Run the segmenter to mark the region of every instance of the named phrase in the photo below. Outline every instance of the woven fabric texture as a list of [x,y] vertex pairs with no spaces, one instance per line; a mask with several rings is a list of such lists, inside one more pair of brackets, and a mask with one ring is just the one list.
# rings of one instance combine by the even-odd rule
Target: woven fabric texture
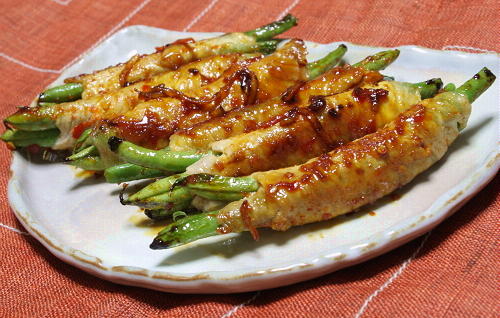
[[[0,317],[154,317],[460,317],[498,317],[498,250],[500,197],[498,193],[500,178],[496,178],[459,211],[430,233],[376,259],[306,282],[266,291],[229,295],[177,295],[118,285],[96,278],[58,260],[24,230],[11,211],[6,196],[6,186],[10,173],[10,152],[2,144],[0,151],[0,261]],[[500,2],[496,0],[470,1],[417,0],[411,1],[383,0],[366,1],[288,0],[252,1],[230,0],[131,0],[127,1],[111,0],[96,1],[86,0],[0,0],[0,66],[2,99],[1,118],[13,112],[16,106],[29,103],[33,97],[83,54],[121,28],[139,24],[181,31],[224,31],[245,30],[268,22],[290,12],[300,18],[300,26],[285,34],[317,42],[347,41],[374,46],[394,46],[412,44],[438,49],[453,49],[473,52],[500,51]]]

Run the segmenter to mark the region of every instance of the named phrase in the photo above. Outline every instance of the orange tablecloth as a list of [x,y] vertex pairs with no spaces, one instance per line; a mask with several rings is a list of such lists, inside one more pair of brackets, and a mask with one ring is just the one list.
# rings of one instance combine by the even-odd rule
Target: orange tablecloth
[[[5,317],[109,317],[113,316],[256,317],[282,317],[289,316],[312,317],[492,317],[498,315],[499,303],[498,291],[499,177],[448,220],[428,234],[378,258],[311,281],[267,291],[230,295],[176,295],[117,285],[93,277],[56,259],[22,228],[13,215],[8,205],[5,190],[9,175],[10,153],[3,145],[0,149],[0,278],[0,316]],[[122,27],[140,24],[175,30],[196,31],[225,31],[244,30],[269,22],[289,11],[300,18],[299,26],[286,34],[318,42],[345,41],[376,46],[391,46],[414,44],[439,49],[465,50],[475,52],[500,51],[500,2],[496,0],[470,1],[417,0],[413,1],[382,0],[366,1],[339,0],[335,1],[319,0],[244,1],[240,0],[128,0],[32,0],[16,1],[0,0],[0,84],[2,95],[1,118],[14,111],[15,106],[26,104],[64,69],[85,52]]]

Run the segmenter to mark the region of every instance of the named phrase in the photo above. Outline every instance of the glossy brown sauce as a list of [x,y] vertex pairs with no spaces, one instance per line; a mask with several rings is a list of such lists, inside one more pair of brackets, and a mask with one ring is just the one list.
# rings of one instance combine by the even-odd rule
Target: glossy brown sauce
[[376,131],[377,129],[375,118],[373,113],[365,112],[366,116],[365,118],[357,116],[353,118],[348,122],[348,126],[350,134],[349,136],[346,136],[348,141],[354,140]]
[[324,96],[319,95],[313,95],[315,96],[310,96],[309,100],[309,104],[308,109],[315,113],[321,111],[326,107],[327,103]]
[[[161,59],[160,64],[167,70],[176,70],[186,62],[189,61],[193,61],[198,58],[195,53],[193,48],[190,44],[196,42],[191,38],[186,38],[184,39],[180,39],[165,46],[163,48],[159,53],[161,54]],[[186,60],[179,51],[185,50],[190,54]],[[165,49],[171,46],[176,46],[178,47],[177,51],[175,48],[168,52],[164,52]]]
[[140,145],[156,148],[159,140],[168,138],[173,133],[174,133],[177,126],[177,122],[173,121],[166,123],[155,113],[147,109],[144,116],[141,120],[132,120],[128,119],[124,116],[120,116],[108,122],[109,126],[113,127],[119,130],[120,137]]
[[155,48],[156,52],[160,53],[164,51],[167,47],[174,45],[180,44],[185,45],[196,42],[193,38],[181,38],[183,39],[179,39],[171,43],[167,44],[163,46],[157,47]]
[[217,78],[212,78],[203,74],[196,68],[189,68],[187,71],[193,76],[199,76],[201,80],[202,85],[207,85],[215,81],[216,79]]
[[300,189],[301,182],[297,181],[289,182],[282,181],[276,183],[267,185],[266,188],[266,197],[271,198],[276,198],[278,193],[282,190],[284,190],[287,192],[294,192]]
[[375,112],[378,110],[378,106],[383,102],[387,101],[389,92],[383,89],[367,89],[358,87],[353,90],[352,96],[353,95],[355,101],[361,103],[369,103],[371,106],[373,111]]
[[[330,158],[329,154],[323,154],[313,161],[312,162],[301,165],[299,169],[303,173],[298,180],[294,181],[282,181],[272,184],[266,185],[266,197],[273,200],[279,196],[278,193],[283,191],[288,192],[294,192],[299,190],[302,186],[310,183],[316,180],[325,180],[327,177],[327,171],[333,163]],[[290,174],[285,177],[290,178]]]
[[333,162],[330,157],[329,154],[323,154],[320,156],[315,160],[309,163],[304,164],[298,169],[301,171],[307,173],[311,173],[318,176],[318,179],[324,179],[324,175],[323,172],[329,169]]
[[399,116],[397,120],[396,121],[396,126],[395,128],[398,135],[403,135],[405,132],[406,121],[411,121],[417,123],[422,123],[425,117],[426,111],[425,107],[421,105],[417,105],[412,108],[416,108],[416,111],[414,115],[407,116],[403,115]]
[[[187,60],[191,61],[196,58],[192,46],[188,44],[196,42],[191,38],[184,38],[186,39],[181,39],[161,47],[156,47],[155,53],[159,53],[161,56],[159,63],[166,71],[177,69],[186,62],[182,54],[178,52],[174,49],[170,52],[165,53],[165,49],[175,45],[182,47],[188,51],[190,56]],[[136,66],[142,58],[147,55],[136,55],[130,59],[130,60],[123,64],[123,68],[119,75],[119,83],[121,87],[126,87],[139,81],[145,79],[143,78],[131,81],[129,79],[129,74]],[[147,78],[155,74],[149,74],[150,72],[146,71],[145,78]]]
[[[240,77],[239,78],[240,86],[242,92],[245,99],[243,105],[239,105],[241,106],[248,105],[252,105],[258,102],[258,92],[259,84],[258,79],[255,73],[246,68],[242,69],[236,76]],[[236,108],[238,107],[233,106],[232,109]]]
[[147,143],[150,146],[156,145],[159,140],[167,138],[176,131],[179,126],[187,126],[181,123],[192,125],[204,120],[223,115],[226,111],[218,106],[228,95],[234,84],[239,81],[244,97],[244,102],[242,106],[254,103],[256,101],[258,89],[258,82],[255,74],[245,67],[235,70],[232,75],[224,79],[225,85],[216,93],[210,97],[198,98],[191,97],[177,90],[167,87],[163,84],[153,87],[147,85],[143,85],[142,90],[139,94],[140,99],[146,101],[155,99],[174,98],[181,102],[183,116],[174,121],[162,122],[161,118],[149,110],[141,120],[130,120],[121,116],[109,123],[120,130],[123,138],[141,144]]
[[154,99],[159,100],[163,98],[174,98],[180,100],[182,104],[184,111],[188,112],[193,109],[204,109],[209,104],[213,101],[213,97],[208,99],[190,97],[183,93],[175,89],[165,87],[164,83],[156,86],[147,88],[139,93],[139,98],[144,101],[148,101]]
[[131,71],[136,64],[141,58],[145,56],[146,55],[134,55],[133,57],[126,62],[123,66],[123,68],[119,75],[119,83],[121,87],[125,87],[130,85],[132,83],[128,81],[128,77]]
[[256,242],[259,238],[259,234],[257,230],[253,225],[252,223],[251,216],[252,209],[247,200],[245,200],[240,207],[240,214],[243,222],[246,228],[248,228],[253,238]]
[[384,78],[382,74],[380,72],[376,71],[369,71],[363,70],[364,72],[363,79],[363,83],[368,84],[374,84],[379,82],[383,80]]
[[[269,160],[280,160],[284,157],[283,166],[298,164],[306,160],[345,143],[376,131],[375,113],[379,109],[372,109],[370,105],[386,102],[388,92],[384,90],[378,90],[358,89],[356,93],[356,109],[361,110],[347,113],[345,122],[348,133],[330,126],[327,132],[321,124],[325,121],[329,121],[339,118],[344,109],[348,111],[354,107],[352,103],[332,105],[330,109],[325,110],[327,103],[324,96],[314,95],[310,97],[310,104],[306,107],[294,107],[283,114],[279,115],[264,123],[258,124],[254,121],[245,122],[245,132],[253,131],[259,128],[267,128],[277,124],[286,129],[286,134],[270,138],[264,138],[261,145],[265,155],[251,152],[246,154],[249,158],[245,157],[243,153],[233,154],[225,165],[236,164],[245,160],[250,166],[258,167],[263,165],[251,165],[252,159]],[[288,182],[277,185],[294,192],[300,184]],[[214,167],[221,172],[226,166],[218,160]],[[345,164],[350,166],[353,159],[345,157]],[[302,182],[308,182],[313,176],[305,176]],[[323,113],[329,114],[325,117],[317,117]],[[320,179],[324,176],[319,173],[316,177]],[[303,128],[305,123],[308,128]],[[278,165],[272,168],[282,167]]]
[[[266,196],[271,199],[276,199],[279,191],[292,192],[299,190],[304,185],[316,181],[325,180],[332,171],[334,163],[330,157],[341,153],[344,166],[351,167],[354,161],[360,158],[366,154],[376,154],[380,156],[377,150],[386,147],[386,143],[388,145],[396,143],[400,133],[398,127],[403,127],[410,121],[418,123],[424,120],[425,114],[425,108],[422,105],[408,116],[399,116],[395,129],[381,129],[378,133],[365,138],[358,139],[355,143],[351,143],[337,148],[332,152],[320,156],[316,159],[300,166],[299,170],[303,173],[298,180],[293,181],[294,175],[283,175],[282,181],[266,185]],[[357,169],[356,173],[361,174],[365,172],[361,169]]]
[[402,195],[400,193],[394,192],[390,194],[389,193],[389,197],[392,201],[396,201],[400,199],[401,199]]
[[285,118],[286,114],[285,110],[283,113],[276,116],[266,121],[259,123],[254,122],[256,121],[252,121],[254,125],[247,127],[245,127],[245,132],[248,132],[259,129],[264,129],[273,126],[281,121]]
[[[285,118],[285,113],[290,110],[289,106],[297,102],[302,96],[301,92],[304,91],[306,95],[317,93],[320,94],[328,94],[331,92],[336,92],[340,86],[346,86],[345,82],[345,78],[349,78],[348,83],[352,82],[352,86],[360,84],[360,82],[375,82],[380,81],[383,77],[377,72],[367,71],[360,68],[355,68],[346,66],[332,69],[320,77],[312,81],[306,82],[301,82],[288,88],[280,97],[281,103],[272,106],[284,108],[278,114],[260,121],[258,121],[259,112],[249,107],[248,112],[237,109],[229,112],[220,118],[208,121],[202,124],[178,131],[176,134],[185,136],[191,138],[202,138],[203,134],[205,130],[212,130],[213,126],[219,126],[227,133],[225,137],[230,136],[235,130],[240,132],[239,127],[242,126],[243,132],[247,133],[259,129],[264,129],[272,126],[278,123]],[[313,97],[310,101],[315,104],[311,107],[314,109],[321,107],[322,98],[318,98],[315,102]],[[332,110],[331,115],[336,116],[338,111]],[[338,82],[338,84],[332,86],[331,82]],[[239,124],[243,121],[244,125]],[[218,136],[217,140],[221,139]]]
[[250,104],[254,103],[257,96],[258,84],[255,75],[246,68],[238,70],[228,77],[224,79],[225,85],[216,93],[210,97],[200,98],[195,98],[188,96],[177,90],[167,87],[163,83],[145,91],[139,92],[139,98],[143,100],[159,99],[167,97],[174,98],[181,100],[185,113],[188,113],[193,110],[207,110],[214,109],[214,106],[219,105],[229,94],[231,88],[236,81],[240,81],[245,98],[244,105]]
[[88,121],[81,123],[74,128],[72,132],[72,136],[74,139],[78,139],[85,130],[91,127],[92,127],[93,123],[92,121]]
[[286,104],[293,104],[293,103],[297,102],[297,95],[300,90],[306,83],[307,82],[301,81],[296,84],[288,88],[281,96],[281,101],[285,103]]
[[328,147],[326,148],[332,148],[335,146],[331,138],[328,133],[324,130],[322,124],[318,118],[310,111],[306,108],[300,108],[300,113],[302,117],[308,121],[310,125],[314,130],[318,138],[321,139],[322,143]]
[[287,127],[293,124],[297,121],[299,114],[300,116],[300,111],[298,107],[295,107],[285,113],[280,119],[279,124],[282,127]]

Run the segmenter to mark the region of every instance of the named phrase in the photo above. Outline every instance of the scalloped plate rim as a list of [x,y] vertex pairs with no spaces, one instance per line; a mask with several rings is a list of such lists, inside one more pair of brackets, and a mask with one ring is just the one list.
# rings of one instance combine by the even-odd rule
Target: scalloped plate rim
[[[373,246],[364,250],[355,250],[350,253],[338,253],[334,256],[321,255],[313,259],[306,260],[301,264],[294,264],[285,268],[272,268],[235,276],[230,275],[231,271],[218,271],[194,273],[190,276],[186,274],[180,275],[163,271],[153,271],[143,268],[124,267],[120,269],[116,266],[109,268],[102,265],[99,260],[72,248],[64,246],[51,237],[49,233],[30,218],[29,212],[25,212],[16,176],[16,172],[21,163],[19,154],[14,153],[11,168],[11,175],[8,185],[8,198],[15,215],[29,233],[39,241],[53,254],[58,258],[97,277],[121,284],[148,288],[161,291],[181,293],[222,293],[243,292],[277,287],[291,284],[310,279],[356,264],[380,255],[393,249],[429,231],[457,210],[492,180],[500,167],[500,155],[498,151],[491,151],[476,173],[440,195],[439,199],[420,215],[404,221],[385,229],[383,237]],[[441,51],[413,45],[406,45],[399,48],[414,48],[455,55],[457,51]],[[112,41],[114,36],[130,29],[157,29],[145,26],[132,26],[120,30],[101,44],[107,41]],[[484,54],[491,55],[492,53],[471,53],[458,51],[462,54],[473,55]],[[159,30],[189,35],[190,33],[158,29]],[[74,65],[86,58],[87,52]],[[209,290],[209,287],[218,287],[220,290]],[[395,235],[388,235],[396,230],[400,231]],[[407,227],[414,222],[419,226]],[[365,46],[371,48],[381,48],[383,47]],[[58,82],[64,73],[53,84]],[[214,33],[204,33],[209,35]]]

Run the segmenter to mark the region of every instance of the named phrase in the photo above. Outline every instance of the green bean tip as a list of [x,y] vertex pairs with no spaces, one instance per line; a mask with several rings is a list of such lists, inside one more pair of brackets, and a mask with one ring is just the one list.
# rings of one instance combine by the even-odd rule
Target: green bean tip
[[115,136],[113,136],[108,139],[108,143],[110,150],[114,152],[118,150],[119,145],[123,142],[123,139],[119,138]]

